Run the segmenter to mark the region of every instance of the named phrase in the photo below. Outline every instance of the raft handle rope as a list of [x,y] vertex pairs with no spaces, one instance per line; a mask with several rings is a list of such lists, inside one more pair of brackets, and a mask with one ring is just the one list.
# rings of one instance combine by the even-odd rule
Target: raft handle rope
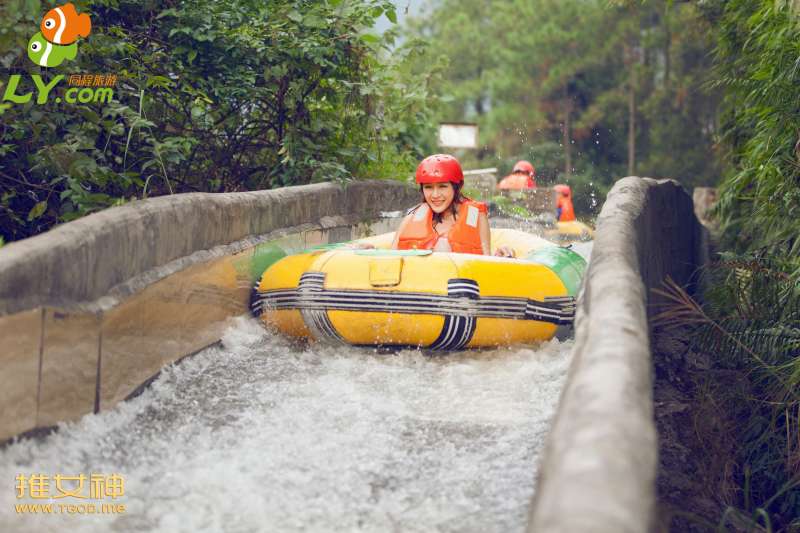
[[412,314],[425,314],[471,318],[501,318],[531,320],[561,325],[567,325],[573,323],[575,311],[575,298],[570,296],[546,297],[542,300],[513,297],[480,297],[477,284],[474,280],[455,278],[448,281],[448,295],[412,292],[359,290],[347,289],[324,289],[325,272],[307,272],[302,275],[298,288],[257,291],[252,303],[252,312],[258,317],[266,310],[281,310],[296,309],[302,311],[325,311],[334,310]]

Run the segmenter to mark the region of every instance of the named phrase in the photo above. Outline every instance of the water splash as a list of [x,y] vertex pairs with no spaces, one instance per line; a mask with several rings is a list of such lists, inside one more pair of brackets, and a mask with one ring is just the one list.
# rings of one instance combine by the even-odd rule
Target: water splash
[[[267,334],[254,320],[242,319],[225,334],[222,343],[169,368],[140,396],[99,415],[88,415],[44,439],[16,442],[0,452],[0,531],[211,531],[389,530],[420,531],[523,531],[534,486],[538,458],[566,373],[573,341],[551,341],[538,346],[454,354],[432,359],[413,349],[383,355],[372,349],[292,345],[285,339]],[[118,473],[125,477],[124,515],[15,514],[13,504],[39,501],[16,498],[14,476],[36,472],[45,474]]]

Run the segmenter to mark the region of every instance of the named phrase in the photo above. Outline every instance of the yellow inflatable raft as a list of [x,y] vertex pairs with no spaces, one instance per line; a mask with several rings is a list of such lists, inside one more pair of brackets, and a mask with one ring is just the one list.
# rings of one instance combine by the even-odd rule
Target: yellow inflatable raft
[[557,221],[555,227],[544,229],[544,237],[551,241],[559,243],[566,243],[578,241],[588,241],[593,239],[594,235],[594,230],[588,225],[578,221],[569,221],[567,222]]
[[492,230],[492,241],[495,246],[511,246],[519,259],[417,250],[389,250],[393,233],[355,242],[372,244],[375,249],[355,249],[350,245],[335,245],[288,256],[272,263],[264,272],[255,289],[251,305],[253,311],[265,324],[291,336],[356,345],[409,345],[441,350],[495,346],[544,340],[553,337],[558,326],[571,323],[574,313],[574,300],[587,263],[577,254],[532,235],[514,230]]

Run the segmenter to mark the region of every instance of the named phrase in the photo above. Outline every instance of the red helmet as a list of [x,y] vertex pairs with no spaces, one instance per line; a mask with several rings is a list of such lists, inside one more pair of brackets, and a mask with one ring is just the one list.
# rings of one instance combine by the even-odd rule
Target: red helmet
[[553,189],[562,195],[568,198],[571,198],[571,190],[569,186],[564,184],[558,184],[553,187]]
[[535,170],[533,166],[530,162],[525,160],[521,160],[516,163],[513,168],[512,173],[522,172],[532,176],[535,175]]
[[459,162],[455,157],[445,154],[435,154],[423,159],[417,168],[415,178],[418,184],[434,183],[451,182],[457,184],[462,184],[464,180],[463,176],[463,172]]

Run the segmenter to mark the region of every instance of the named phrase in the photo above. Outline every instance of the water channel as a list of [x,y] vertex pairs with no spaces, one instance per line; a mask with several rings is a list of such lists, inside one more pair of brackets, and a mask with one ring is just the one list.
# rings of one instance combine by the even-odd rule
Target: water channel
[[[454,353],[433,357],[418,350],[380,350],[295,343],[266,331],[252,318],[237,318],[220,343],[165,369],[143,394],[106,412],[86,416],[43,439],[25,439],[0,449],[0,531],[174,532],[341,531],[524,531],[535,483],[538,461],[569,365],[573,341],[555,339],[538,345]],[[91,473],[124,478],[124,494],[100,499],[17,498],[16,476],[43,474],[54,484],[54,476],[87,476],[85,495]],[[17,504],[50,504],[53,512],[17,512]],[[103,512],[102,504],[124,505],[124,512]],[[86,506],[71,513],[65,502]],[[76,488],[79,482],[64,480],[63,487]],[[592,246],[580,245],[587,256]]]

